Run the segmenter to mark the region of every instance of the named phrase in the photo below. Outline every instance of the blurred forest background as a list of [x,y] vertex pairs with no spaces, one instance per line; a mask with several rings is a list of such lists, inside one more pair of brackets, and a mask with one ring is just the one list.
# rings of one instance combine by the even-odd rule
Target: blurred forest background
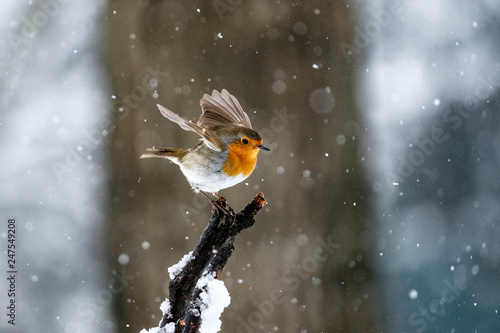
[[[115,105],[116,128],[112,135],[111,164],[113,249],[115,258],[124,252],[131,258],[126,270],[140,272],[126,292],[118,294],[119,313],[136,330],[145,324],[151,326],[158,321],[158,300],[165,298],[169,280],[166,269],[194,247],[210,216],[210,207],[205,198],[194,195],[176,166],[164,161],[138,160],[138,156],[149,146],[193,147],[198,139],[168,121],[157,111],[156,104],[160,103],[196,121],[200,114],[199,100],[204,93],[225,88],[237,97],[251,118],[253,126],[263,137],[271,152],[260,154],[257,169],[245,185],[236,186],[222,192],[234,209],[239,210],[261,190],[270,202],[255,226],[238,237],[234,254],[225,270],[225,281],[233,301],[223,316],[224,331],[258,329],[272,331],[275,326],[284,331],[342,329],[366,331],[376,323],[376,298],[366,252],[366,188],[361,177],[355,142],[360,127],[351,87],[354,67],[346,65],[346,60],[338,45],[351,39],[352,14],[343,2],[318,3],[206,2],[199,1],[187,4],[165,1],[136,6],[117,1],[108,7],[118,14],[110,17],[108,54],[115,95],[122,97]],[[281,290],[280,304],[260,315],[258,304],[270,299],[272,290]],[[314,250],[321,245],[317,238],[335,250],[321,249],[324,263],[313,258]],[[347,130],[352,131],[341,145],[336,137]],[[354,269],[346,269],[349,260],[357,261]],[[147,240],[151,247],[146,251],[140,245]],[[123,100],[128,94],[130,103]],[[155,90],[159,96],[152,99]]]
[[[168,295],[168,268],[192,250],[211,216],[209,201],[193,193],[177,166],[162,160],[138,160],[146,148],[154,146],[193,147],[199,139],[161,116],[155,104],[160,104],[194,121],[202,114],[198,103],[204,93],[225,88],[238,99],[271,152],[260,152],[257,168],[248,180],[220,193],[237,212],[261,190],[270,204],[257,216],[255,225],[238,236],[234,252],[221,276],[232,298],[222,317],[222,332],[492,332],[500,330],[499,233],[500,50],[498,46],[500,7],[494,0],[405,3],[400,1],[252,1],[226,0],[181,2],[148,0],[120,1],[41,0],[26,2],[6,1],[2,5],[1,83],[0,156],[3,167],[0,173],[1,249],[6,250],[6,219],[16,218],[18,235],[17,324],[9,325],[5,316],[0,322],[1,332],[135,332],[158,325],[161,318],[160,304]],[[8,305],[6,279],[0,279],[0,302]]]

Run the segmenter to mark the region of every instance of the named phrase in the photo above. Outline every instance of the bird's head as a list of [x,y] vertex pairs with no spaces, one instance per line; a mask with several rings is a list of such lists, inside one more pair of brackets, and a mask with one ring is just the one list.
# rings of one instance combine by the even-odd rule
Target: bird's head
[[259,150],[269,151],[269,149],[263,145],[263,141],[261,137],[255,130],[240,126],[234,126],[234,127],[226,129],[225,133],[221,133],[221,138],[227,145],[230,150],[235,152],[239,152],[239,155],[249,154],[255,156],[256,156]]

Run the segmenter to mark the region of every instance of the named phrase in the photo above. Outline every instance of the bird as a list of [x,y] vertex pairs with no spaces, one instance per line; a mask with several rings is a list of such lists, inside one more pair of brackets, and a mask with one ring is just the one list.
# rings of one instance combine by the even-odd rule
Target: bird
[[258,151],[270,151],[270,149],[264,146],[262,138],[257,131],[253,130],[249,117],[236,98],[225,89],[220,91],[213,90],[212,95],[204,94],[200,101],[202,114],[196,124],[187,120],[158,103],[157,106],[164,117],[177,124],[184,130],[198,134],[201,138],[199,143],[193,148],[149,148],[139,158],[165,158],[177,164],[195,193],[200,193],[213,202],[206,192],[220,198],[218,191],[234,186],[249,177],[256,167]]

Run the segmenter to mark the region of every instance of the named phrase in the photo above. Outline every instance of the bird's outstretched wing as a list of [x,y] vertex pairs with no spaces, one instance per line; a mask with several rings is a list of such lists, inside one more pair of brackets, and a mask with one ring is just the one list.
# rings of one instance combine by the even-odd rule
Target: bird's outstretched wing
[[177,123],[181,128],[185,130],[194,132],[203,138],[209,147],[213,149],[213,150],[222,151],[226,149],[226,145],[216,136],[214,132],[207,130],[201,126],[190,121],[186,120],[170,110],[161,105],[157,104],[157,108],[158,107],[162,115],[173,122]]
[[211,96],[206,93],[200,101],[200,105],[202,108],[202,115],[196,124],[202,128],[210,128],[211,126],[223,124],[234,124],[250,128],[252,127],[249,117],[243,110],[237,99],[226,90],[224,88],[220,93],[214,89]]

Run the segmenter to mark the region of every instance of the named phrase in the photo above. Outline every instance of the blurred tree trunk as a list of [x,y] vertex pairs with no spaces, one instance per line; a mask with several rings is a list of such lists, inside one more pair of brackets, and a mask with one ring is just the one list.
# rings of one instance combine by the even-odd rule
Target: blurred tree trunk
[[115,106],[111,150],[113,207],[112,224],[112,240],[116,271],[126,273],[126,284],[116,300],[121,332],[138,332],[141,328],[156,326],[161,318],[160,303],[167,297],[168,269],[193,247],[210,216],[210,207],[205,199],[194,195],[177,167],[165,161],[137,159],[145,149],[152,146],[190,147],[196,144],[196,136],[185,132],[161,116],[154,104],[158,103],[194,120],[200,116],[199,100],[204,93],[225,88],[237,97],[272,152],[260,154],[257,169],[248,181],[249,185],[223,191],[230,205],[237,211],[261,189],[270,203],[253,228],[243,234],[223,277],[233,301],[224,314],[222,331],[230,332],[279,328],[283,332],[301,331],[368,331],[376,327],[376,297],[371,274],[366,262],[371,244],[367,230],[367,200],[356,148],[363,126],[359,123],[352,90],[354,69],[341,52],[340,44],[351,40],[353,28],[352,15],[345,2],[289,3],[272,3],[256,1],[236,1],[192,2],[143,0],[127,2],[113,0],[109,9],[109,60],[114,84]]

